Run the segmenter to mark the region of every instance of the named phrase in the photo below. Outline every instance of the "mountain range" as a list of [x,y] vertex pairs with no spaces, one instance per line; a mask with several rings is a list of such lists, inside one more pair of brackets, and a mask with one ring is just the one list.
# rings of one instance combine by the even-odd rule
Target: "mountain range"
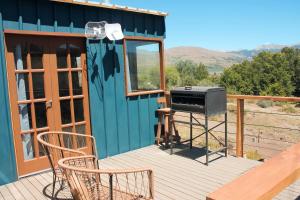
[[218,73],[222,72],[225,68],[230,66],[233,64],[239,63],[246,59],[250,59],[254,56],[263,51],[275,52],[279,52],[283,48],[289,46],[289,47],[300,48],[300,44],[292,45],[286,45],[269,44],[265,45],[262,45],[254,49],[250,50],[244,49],[245,50],[230,51],[226,52],[208,49],[200,47],[184,46],[175,47],[166,49],[165,53],[166,57],[166,62],[168,66],[174,66],[177,61],[182,60],[191,60],[197,63],[202,63],[208,66],[209,73]]

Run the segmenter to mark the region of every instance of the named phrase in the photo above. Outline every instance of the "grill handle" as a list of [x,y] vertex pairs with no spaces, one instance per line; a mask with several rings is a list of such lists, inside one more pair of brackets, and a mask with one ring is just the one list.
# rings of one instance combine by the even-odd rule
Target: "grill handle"
[[185,86],[185,90],[192,90],[192,86]]

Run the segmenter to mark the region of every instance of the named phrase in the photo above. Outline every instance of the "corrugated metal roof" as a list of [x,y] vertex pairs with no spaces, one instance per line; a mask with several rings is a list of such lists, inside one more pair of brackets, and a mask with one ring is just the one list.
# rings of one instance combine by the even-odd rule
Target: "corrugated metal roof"
[[123,6],[114,4],[110,4],[93,1],[77,0],[49,0],[51,1],[67,3],[75,4],[79,5],[83,5],[88,6],[106,8],[110,9],[121,10],[131,12],[141,13],[154,15],[161,16],[167,16],[168,14],[169,13],[153,10],[149,10],[140,8],[136,8],[127,6]]

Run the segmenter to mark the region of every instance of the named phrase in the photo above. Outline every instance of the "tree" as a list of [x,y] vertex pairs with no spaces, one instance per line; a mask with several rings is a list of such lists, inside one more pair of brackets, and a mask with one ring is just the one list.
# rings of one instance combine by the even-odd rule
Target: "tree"
[[176,63],[176,68],[180,76],[180,84],[181,86],[185,86],[190,85],[188,86],[194,85],[198,85],[199,82],[204,79],[208,77],[208,71],[206,66],[201,63],[197,65],[197,64],[192,61],[188,60],[183,60]]
[[286,56],[282,53],[261,52],[261,53],[254,57],[252,61],[245,61],[239,64],[236,64],[225,70],[221,78],[220,82],[222,86],[226,87],[229,92],[233,93],[237,93],[249,95],[267,95],[288,96],[292,95],[295,89],[292,78],[294,73],[291,69],[290,65]]
[[254,80],[253,73],[249,61],[244,61],[243,63],[239,64],[234,64],[232,67],[225,69],[220,79],[220,85],[226,87],[228,92],[231,93],[238,93],[250,95],[255,93]]
[[203,65],[205,64],[199,63],[195,70],[195,74],[194,75],[196,80],[200,80],[199,81],[207,78],[209,75],[207,66]]
[[176,86],[179,86],[180,82],[180,75],[176,68],[174,67],[167,67],[166,70],[166,85],[167,89],[171,89]]
[[286,57],[282,53],[278,53],[262,52],[252,60],[252,65],[258,70],[254,71],[256,77],[258,77],[258,85],[261,95],[266,95],[287,96],[291,96],[294,90],[292,79],[292,73],[289,67]]
[[286,58],[289,64],[288,63],[290,71],[291,69],[292,75],[292,81],[295,87],[294,95],[299,96],[300,96],[300,49],[285,47],[287,48],[283,48],[281,52]]

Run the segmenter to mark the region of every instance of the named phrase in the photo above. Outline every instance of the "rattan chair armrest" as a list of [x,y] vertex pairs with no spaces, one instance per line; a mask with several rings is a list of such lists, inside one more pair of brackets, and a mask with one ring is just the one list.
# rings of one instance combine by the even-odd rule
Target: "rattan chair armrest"
[[43,132],[45,133],[49,133],[60,134],[64,134],[76,136],[80,136],[87,137],[95,139],[92,135],[81,134],[77,133],[70,132],[56,131],[52,131],[50,132]]
[[[46,145],[44,144],[48,145],[49,144],[45,142],[42,138],[42,136],[49,134],[49,133],[54,134],[63,134],[65,135],[76,136],[90,138],[93,142],[93,146],[94,154],[98,159],[98,154],[96,146],[96,141],[95,137],[94,137],[90,135],[76,133],[70,132],[56,131],[52,131],[50,132],[46,132],[40,133],[37,137],[38,141],[43,144]],[[71,152],[78,151],[76,150],[72,150]],[[59,148],[59,149],[63,150],[67,150],[65,149],[63,149]],[[52,147],[54,147],[53,145]],[[83,155],[85,155],[84,153]]]
[[43,135],[48,133],[46,133],[46,132],[44,133],[39,133],[41,134],[37,135],[37,138],[38,142],[39,142],[44,145],[48,147],[50,147],[61,150],[72,153],[77,153],[79,155],[87,155],[84,152],[72,149],[62,147],[54,145],[44,141],[42,138]]
[[146,168],[140,168],[122,169],[113,169],[109,170],[105,169],[90,169],[75,167],[64,164],[65,161],[68,160],[72,159],[74,160],[83,158],[89,158],[98,159],[94,156],[90,155],[86,155],[82,156],[78,156],[70,158],[65,158],[58,161],[58,165],[63,168],[84,172],[98,173],[101,174],[122,174],[139,172],[143,172],[147,171],[153,173],[153,170],[150,168],[144,167]]

